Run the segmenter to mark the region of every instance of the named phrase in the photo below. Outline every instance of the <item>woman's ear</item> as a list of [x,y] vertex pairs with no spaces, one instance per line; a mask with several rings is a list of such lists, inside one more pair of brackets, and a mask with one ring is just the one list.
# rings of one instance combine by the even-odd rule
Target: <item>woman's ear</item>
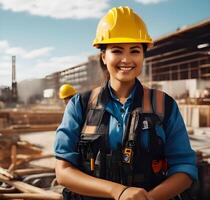
[[101,52],[101,58],[104,64],[105,65],[106,65],[105,52]]

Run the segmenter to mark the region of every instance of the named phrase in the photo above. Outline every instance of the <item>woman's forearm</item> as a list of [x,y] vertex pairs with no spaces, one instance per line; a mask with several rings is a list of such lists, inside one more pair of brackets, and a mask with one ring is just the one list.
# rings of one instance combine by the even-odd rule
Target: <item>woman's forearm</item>
[[124,186],[120,184],[105,180],[93,177],[86,174],[82,172],[68,163],[68,162],[61,160],[57,160],[56,163],[56,175],[58,183],[68,188],[73,192],[83,195],[89,196],[100,197],[118,199],[118,197],[121,192],[125,186]]
[[191,178],[188,175],[184,173],[177,173],[171,176],[159,185],[153,189],[149,192],[150,196],[153,197],[154,200],[167,200],[179,194],[191,186],[192,182]]

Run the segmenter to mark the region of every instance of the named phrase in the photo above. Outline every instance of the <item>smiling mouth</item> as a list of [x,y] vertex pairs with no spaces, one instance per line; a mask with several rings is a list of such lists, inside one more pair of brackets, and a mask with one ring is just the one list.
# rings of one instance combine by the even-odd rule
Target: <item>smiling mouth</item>
[[126,72],[128,72],[135,68],[134,66],[127,67],[121,66],[123,67],[118,66],[117,68],[121,71]]

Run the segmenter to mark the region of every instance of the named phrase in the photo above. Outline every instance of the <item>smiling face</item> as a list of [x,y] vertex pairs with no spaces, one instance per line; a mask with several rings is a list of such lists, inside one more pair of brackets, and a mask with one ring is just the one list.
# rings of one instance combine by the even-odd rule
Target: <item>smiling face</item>
[[111,83],[116,82],[135,82],[135,78],[140,75],[140,74],[142,70],[144,55],[143,47],[142,44],[128,43],[124,44],[109,44],[106,46],[106,50],[102,53],[102,59],[104,63],[107,67],[107,69],[110,75],[110,79]]

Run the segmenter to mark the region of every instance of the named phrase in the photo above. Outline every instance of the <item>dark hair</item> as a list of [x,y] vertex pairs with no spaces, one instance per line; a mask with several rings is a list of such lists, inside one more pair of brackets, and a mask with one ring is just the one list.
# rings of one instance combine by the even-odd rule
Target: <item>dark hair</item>
[[145,54],[147,50],[147,44],[146,43],[142,43],[144,55],[145,55]]

